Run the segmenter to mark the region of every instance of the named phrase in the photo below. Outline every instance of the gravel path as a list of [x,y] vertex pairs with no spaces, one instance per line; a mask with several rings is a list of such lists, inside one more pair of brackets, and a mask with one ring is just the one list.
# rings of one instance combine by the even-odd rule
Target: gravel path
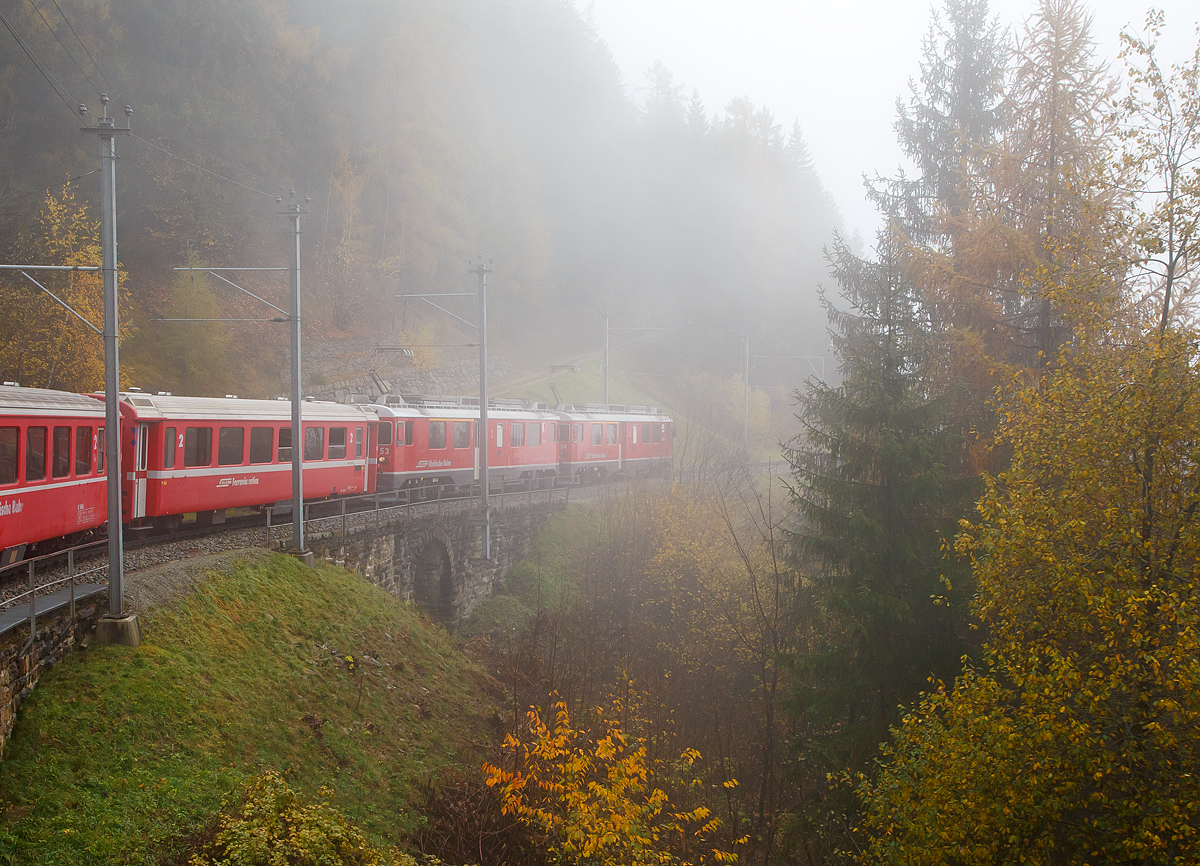
[[163,562],[127,573],[125,577],[125,594],[126,609],[141,613],[166,604],[189,591],[205,579],[209,572],[222,570],[237,562],[254,562],[265,558],[270,554],[264,548],[258,547],[191,555],[186,558]]
[[[125,581],[126,603],[135,610],[144,610],[143,599],[150,607],[168,600],[178,594],[166,587],[160,593],[153,585],[163,573],[167,584],[182,581],[175,573],[195,573],[188,587],[207,569],[217,567],[210,563],[229,560],[234,552],[242,558],[265,554],[263,528],[257,527],[127,550],[125,554]],[[105,546],[98,546],[94,551],[76,561],[77,583],[107,583],[107,552]],[[56,583],[67,576],[67,565],[63,562],[35,571],[35,585],[38,596],[66,587],[64,583]],[[27,569],[18,567],[0,587],[0,609],[6,608],[28,590]],[[23,598],[15,603],[27,603]]]

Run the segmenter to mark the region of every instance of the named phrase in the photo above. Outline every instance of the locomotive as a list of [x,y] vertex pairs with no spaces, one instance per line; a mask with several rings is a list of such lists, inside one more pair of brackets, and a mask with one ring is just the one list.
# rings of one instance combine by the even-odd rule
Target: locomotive
[[[306,400],[302,409],[302,442],[292,443],[290,403],[282,400],[188,397],[130,391],[120,394],[122,523],[132,528],[176,529],[193,512],[199,525],[223,522],[227,509],[270,506],[290,500],[292,448],[302,447],[302,490],[305,501],[356,495],[466,486],[478,479],[481,443],[488,448],[489,484],[523,483],[547,486],[663,472],[671,467],[673,420],[662,411],[646,406],[541,403],[525,400],[489,400],[487,431],[480,436],[478,398],[384,395],[377,403],[361,396],[346,404]],[[104,397],[5,385],[0,387],[0,566],[19,560],[39,548],[75,544],[107,523]]]

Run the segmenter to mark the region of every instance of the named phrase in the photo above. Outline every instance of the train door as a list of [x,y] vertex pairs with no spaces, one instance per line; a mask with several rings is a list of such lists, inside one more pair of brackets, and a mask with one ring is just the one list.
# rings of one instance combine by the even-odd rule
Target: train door
[[559,474],[568,476],[571,474],[572,464],[570,452],[571,444],[571,423],[559,423],[555,426],[555,439],[558,445]]
[[135,446],[136,450],[135,468],[133,482],[133,495],[131,519],[146,516],[147,473],[148,465],[149,425],[144,423],[138,423]]
[[372,493],[378,489],[379,449],[378,441],[379,435],[379,425],[368,422],[366,429],[367,438],[364,443],[367,471],[367,478],[365,492]]

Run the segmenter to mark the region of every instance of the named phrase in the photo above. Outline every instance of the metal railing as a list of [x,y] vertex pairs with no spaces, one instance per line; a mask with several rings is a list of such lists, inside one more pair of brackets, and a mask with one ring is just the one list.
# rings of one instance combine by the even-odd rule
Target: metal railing
[[[324,534],[340,528],[340,543],[344,548],[349,518],[361,517],[377,530],[380,525],[402,515],[409,524],[416,518],[457,516],[476,508],[480,496],[478,482],[466,486],[432,485],[339,498],[335,501],[313,501],[304,503],[304,519],[307,533],[314,532]],[[539,478],[513,484],[502,493],[491,494],[492,507],[501,509],[522,506],[531,508],[538,504],[569,504],[571,485],[545,487]],[[281,541],[290,536],[291,521],[275,523],[273,519],[280,512],[290,515],[291,505],[269,506],[266,510],[265,547],[272,548],[278,534]],[[324,510],[336,507],[334,514],[321,514]]]
[[[75,587],[81,579],[107,570],[107,562],[82,572],[76,572],[76,554],[103,546],[104,542],[94,542],[66,549],[67,576],[38,585],[36,575],[39,567],[50,567],[52,560],[56,566],[64,552],[58,551],[0,567],[0,581],[7,580],[11,574],[25,568],[28,574],[28,590],[0,602],[0,616],[20,606],[23,601],[28,600],[28,618],[8,623],[0,632],[5,633],[28,621],[30,631],[25,648],[32,644],[36,633],[37,612],[36,603],[38,597],[63,584],[67,584],[69,588],[68,603],[71,619],[75,617],[76,596]],[[47,615],[58,609],[62,605],[55,605],[42,612]]]
[[[479,500],[479,483],[465,486],[434,485],[308,502],[303,505],[306,524],[322,534],[340,529],[340,545],[344,547],[350,519],[361,517],[377,530],[382,524],[402,515],[408,524],[419,518],[457,516],[475,509]],[[57,603],[42,610],[42,616],[48,615],[66,606],[74,620],[76,603],[76,588],[86,577],[107,571],[107,561],[81,572],[76,572],[76,557],[93,549],[100,550],[107,544],[100,540],[0,566],[0,583],[5,583],[23,568],[28,573],[28,589],[0,602],[0,618],[27,601],[29,616],[0,626],[1,635],[27,622],[31,630],[27,643],[31,643],[36,633],[38,599],[64,584],[70,589],[66,605]],[[544,479],[530,479],[506,485],[507,489],[490,497],[494,509],[570,503],[572,484],[556,484],[546,488]],[[290,537],[291,521],[276,523],[272,519],[280,512],[291,514],[289,505],[266,507],[265,547],[271,549],[278,533],[281,542]],[[39,585],[36,574],[58,566],[65,553],[68,574]],[[333,514],[321,514],[328,509],[335,509]]]

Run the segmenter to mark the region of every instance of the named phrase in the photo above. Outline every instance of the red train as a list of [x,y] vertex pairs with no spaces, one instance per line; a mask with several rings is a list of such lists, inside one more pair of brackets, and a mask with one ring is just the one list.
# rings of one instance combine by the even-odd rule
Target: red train
[[[200,523],[221,522],[227,508],[268,506],[291,499],[291,409],[288,401],[179,397],[131,392],[121,394],[122,522],[133,527],[177,527],[185,514],[195,513]],[[106,524],[105,423],[103,397],[0,385],[0,566],[21,558],[38,547],[73,543]],[[350,404],[306,401],[303,408],[303,496],[307,500],[436,486],[466,486],[479,478],[477,398],[387,398],[375,405],[360,399]],[[671,463],[673,424],[669,416],[645,406],[548,406],[530,401],[500,400],[490,403],[487,440],[490,483],[536,482],[543,485],[666,471]]]
[[[522,400],[489,400],[487,441],[490,482],[517,483],[532,480],[547,484],[568,480],[592,481],[613,474],[625,476],[652,473],[670,468],[674,422],[660,411],[643,406],[562,405],[551,411],[544,403]],[[379,491],[398,490],[413,487],[468,484],[478,478],[478,399],[466,398],[416,397],[388,397],[372,407],[379,417]]]

